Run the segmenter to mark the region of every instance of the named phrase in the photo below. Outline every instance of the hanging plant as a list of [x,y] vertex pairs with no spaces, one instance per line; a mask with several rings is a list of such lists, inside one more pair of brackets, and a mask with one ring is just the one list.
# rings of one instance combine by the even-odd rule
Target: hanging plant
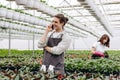
[[4,27],[4,21],[1,20],[0,22],[0,26],[3,27]]
[[30,0],[15,0],[18,5],[24,5]]
[[12,18],[12,19],[17,20],[19,20],[20,13],[16,12],[14,12],[14,14]]
[[3,30],[7,30],[7,27],[5,27],[5,22],[4,21],[0,21],[0,28]]
[[30,16],[30,18],[29,23],[34,24],[35,24],[35,17]]
[[39,19],[35,18],[35,25],[38,25],[39,23]]
[[33,6],[36,0],[30,0],[25,4],[25,8],[35,9]]
[[0,8],[6,8],[6,6],[2,5],[0,5]]
[[2,30],[6,30],[8,28],[4,27],[0,27]]
[[9,24],[10,26],[9,22],[5,22],[4,25],[6,28],[9,28]]
[[18,9],[14,9],[15,12],[24,13],[22,10]]
[[8,10],[6,16],[7,19],[12,19],[12,18],[14,14],[14,12],[10,10]]
[[14,0],[6,0],[9,1],[16,1]]
[[46,0],[38,0],[41,1],[39,2],[46,3]]
[[19,21],[24,21],[25,17],[25,14],[20,14],[19,19]]
[[40,7],[40,3],[39,0],[35,0],[33,4],[33,8],[38,9]]
[[29,23],[30,17],[29,15],[25,15],[25,17],[24,22],[25,22]]
[[8,10],[4,8],[0,8],[0,17],[6,17],[7,11]]

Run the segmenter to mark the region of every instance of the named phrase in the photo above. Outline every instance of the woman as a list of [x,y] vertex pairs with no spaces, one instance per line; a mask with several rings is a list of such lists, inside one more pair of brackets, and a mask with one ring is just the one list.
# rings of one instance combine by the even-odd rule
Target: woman
[[42,65],[41,70],[45,72],[52,72],[52,73],[64,75],[65,74],[64,69],[64,53],[68,48],[70,45],[71,39],[69,35],[68,36],[64,30],[64,26],[67,22],[68,20],[69,19],[63,16],[65,15],[61,14],[58,14],[54,16],[53,19],[52,24],[48,26],[47,27],[43,35],[39,41],[38,43],[38,47],[40,48],[44,48],[43,64]]
[[104,57],[108,58],[109,57],[106,51],[105,52],[105,47],[108,47],[109,49],[109,44],[110,40],[109,36],[106,34],[102,35],[102,37],[97,41],[99,42],[96,42],[93,44],[91,52],[92,52],[92,58],[97,58]]

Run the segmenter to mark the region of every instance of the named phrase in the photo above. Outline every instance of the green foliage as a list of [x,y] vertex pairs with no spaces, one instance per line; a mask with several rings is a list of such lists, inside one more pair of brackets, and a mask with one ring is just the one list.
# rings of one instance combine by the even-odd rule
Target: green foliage
[[[16,56],[29,55],[33,55],[33,50],[19,50],[11,49],[10,51],[10,55],[9,56]],[[7,49],[0,49],[0,57],[8,56],[8,55],[9,50]],[[44,52],[41,50],[34,50],[34,54],[37,56],[42,54]]]
[[[68,50],[65,55],[65,67],[66,75],[65,79],[68,80],[85,80],[89,79],[98,78],[98,76],[101,80],[105,80],[104,77],[106,75],[111,75],[109,74],[117,75],[117,77],[120,73],[120,56],[119,51],[107,51],[109,54],[110,58],[108,59],[101,58],[99,59],[88,59],[87,56],[90,56],[90,51],[84,51],[77,50],[79,51],[74,51]],[[43,54],[43,51],[41,50],[35,50],[34,53],[34,57],[33,55],[33,51],[31,50],[13,50],[12,48],[10,56],[8,56],[8,50],[6,49],[0,49],[0,70],[1,68],[0,75],[0,79],[6,79],[6,78],[10,79],[11,78],[7,76],[12,76],[12,78],[13,80],[22,79],[39,79],[37,80],[45,79],[45,75],[40,72],[39,70],[41,63],[40,65],[40,60]],[[58,79],[53,79],[56,80]]]
[[40,2],[46,3],[46,0],[40,0]]
[[4,49],[0,49],[0,56],[3,57],[8,55],[8,50]]

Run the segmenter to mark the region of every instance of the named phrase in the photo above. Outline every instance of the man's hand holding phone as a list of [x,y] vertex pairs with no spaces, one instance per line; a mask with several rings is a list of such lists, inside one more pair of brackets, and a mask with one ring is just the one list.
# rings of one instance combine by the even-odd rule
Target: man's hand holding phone
[[46,31],[47,32],[49,32],[53,30],[54,28],[55,27],[51,24],[47,26]]
[[51,26],[52,30],[54,30],[54,27],[52,23],[52,28]]

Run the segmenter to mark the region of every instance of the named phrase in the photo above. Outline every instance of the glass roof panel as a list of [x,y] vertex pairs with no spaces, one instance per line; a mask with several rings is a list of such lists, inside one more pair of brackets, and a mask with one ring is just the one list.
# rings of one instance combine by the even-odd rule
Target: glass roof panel
[[[79,0],[45,0],[47,5],[50,6],[51,6],[61,11],[65,14],[71,17],[73,18],[71,19],[78,21],[80,25],[84,26],[82,27],[87,27],[88,29],[92,29],[94,33],[94,31],[95,31],[101,34],[104,33],[108,33],[103,24],[103,22],[104,22],[106,21],[101,22],[96,13],[92,8],[92,6],[90,7],[88,2],[84,2],[88,0],[82,0],[82,2],[79,2]],[[105,16],[110,26],[110,27],[115,28],[115,31],[117,27],[118,30],[116,31],[119,31],[120,25],[120,0],[93,0],[93,2],[100,12],[101,12],[102,16],[99,17],[103,17]],[[27,13],[31,14],[35,16],[40,17],[47,20],[51,21],[53,19],[48,14],[41,12],[36,11],[38,10],[33,10],[24,8],[24,6],[18,5],[17,5],[15,1],[0,0],[0,4],[1,2],[3,6],[4,5],[8,7],[11,7],[13,9],[20,9]],[[74,27],[76,26],[70,25],[68,23],[68,26],[73,28]],[[83,32],[87,34],[88,35],[92,35],[84,31]],[[36,27],[40,27],[42,26],[38,26]],[[77,29],[79,28],[74,28]],[[83,30],[79,30],[81,31]]]

